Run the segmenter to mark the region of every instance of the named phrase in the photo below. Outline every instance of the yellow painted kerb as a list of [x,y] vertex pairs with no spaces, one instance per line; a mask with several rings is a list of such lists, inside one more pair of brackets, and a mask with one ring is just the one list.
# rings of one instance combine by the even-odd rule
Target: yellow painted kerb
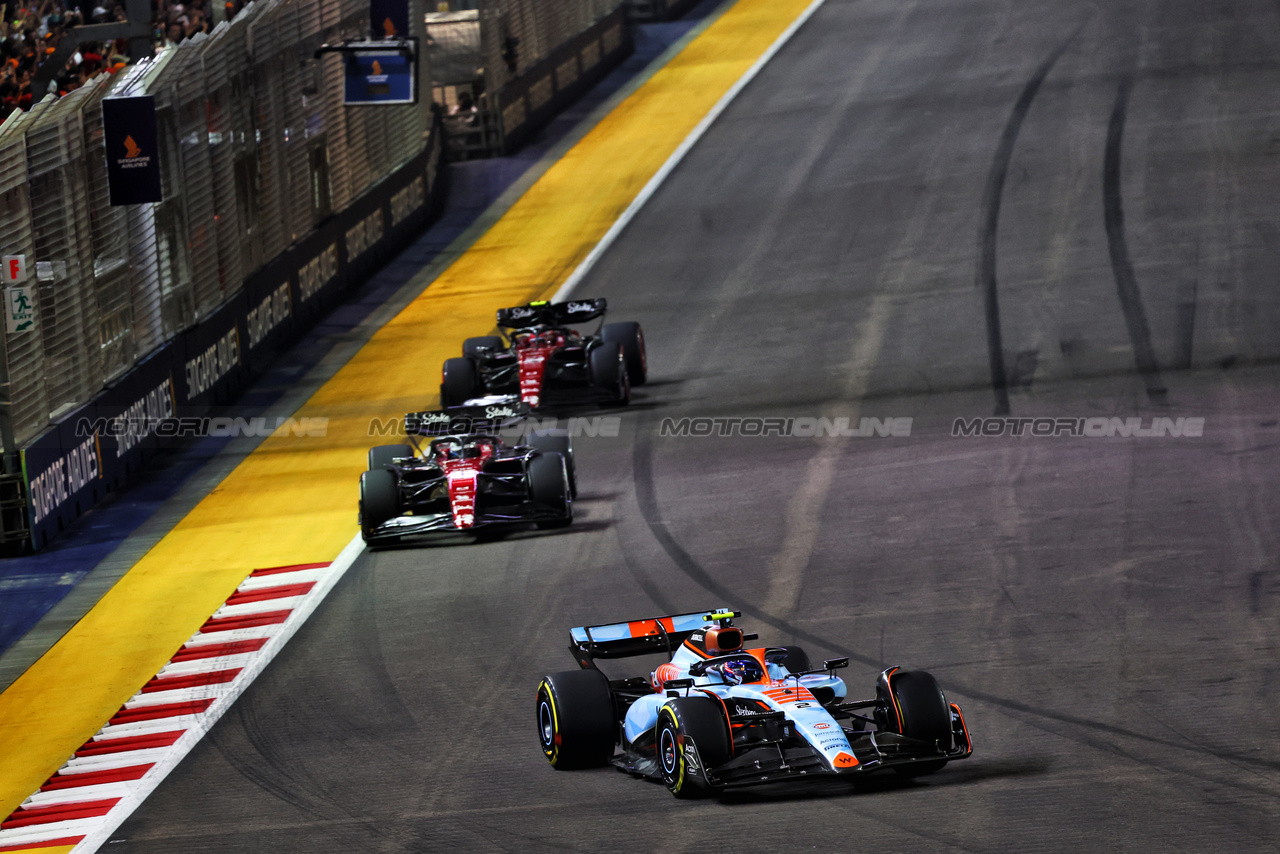
[[255,567],[332,560],[356,532],[357,483],[371,444],[369,421],[435,405],[442,360],[457,354],[462,337],[490,332],[496,308],[552,295],[683,140],[731,86],[808,6],[812,0],[740,0],[607,116],[543,176],[477,243],[374,337],[302,407],[298,417],[329,418],[325,437],[278,436],[267,439],[163,539],[57,644],[0,697],[0,817],[17,807],[148,680]]

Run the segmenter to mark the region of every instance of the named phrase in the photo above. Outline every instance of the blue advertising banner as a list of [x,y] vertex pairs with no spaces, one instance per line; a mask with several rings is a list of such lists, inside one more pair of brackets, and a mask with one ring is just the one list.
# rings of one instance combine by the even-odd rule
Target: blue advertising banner
[[154,98],[150,96],[106,98],[102,103],[104,132],[110,202],[112,206],[160,202],[162,198],[159,146]]
[[415,69],[414,57],[403,49],[354,48],[346,52],[345,94],[344,103],[348,105],[373,104],[416,104]]

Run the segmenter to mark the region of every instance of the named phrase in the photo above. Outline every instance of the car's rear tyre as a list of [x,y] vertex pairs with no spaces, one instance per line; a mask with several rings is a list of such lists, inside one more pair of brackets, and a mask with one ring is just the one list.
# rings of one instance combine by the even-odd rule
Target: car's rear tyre
[[672,698],[660,708],[655,733],[659,769],[664,785],[677,798],[697,797],[708,789],[704,769],[719,767],[732,757],[729,725],[721,704],[717,700],[700,697]]
[[398,477],[394,471],[384,468],[362,472],[360,482],[360,499],[359,508],[362,537],[367,542],[377,527],[400,514]]
[[397,458],[406,458],[416,456],[413,447],[407,444],[375,446],[368,451],[368,470],[375,470],[382,469],[392,464],[393,460]]
[[532,501],[546,510],[556,514],[555,518],[539,520],[536,524],[540,529],[551,529],[565,527],[572,523],[572,502],[568,480],[567,470],[564,458],[559,453],[540,453],[530,459],[528,471],[530,494]]
[[625,358],[621,344],[605,342],[592,349],[589,355],[589,368],[592,385],[609,395],[603,404],[625,406],[630,402],[630,383],[625,365]]
[[479,395],[478,375],[475,363],[471,358],[461,357],[446,360],[443,367],[441,390],[441,402],[442,408],[458,406]]
[[[933,676],[925,671],[904,671],[895,669],[882,674],[877,684],[877,697],[880,701],[876,716],[881,726],[908,737],[937,744],[940,749],[950,749],[952,740],[950,706]],[[929,760],[894,767],[900,775],[912,777],[936,772],[946,765],[946,759]]]
[[607,324],[601,329],[601,336],[604,341],[622,344],[627,371],[631,387],[643,385],[647,379],[647,358],[643,333],[640,323],[630,321]]
[[607,762],[614,751],[617,735],[617,723],[613,699],[606,676],[596,670],[580,670],[556,673],[544,677],[538,688],[536,708],[539,739],[544,754],[552,766],[558,770],[599,766]]
[[567,430],[548,430],[529,434],[528,445],[544,453],[558,453],[563,457],[568,475],[570,498],[577,499],[576,467],[569,436]]
[[465,339],[462,348],[462,353],[464,357],[474,357],[478,355],[480,348],[485,348],[489,350],[502,350],[506,349],[506,345],[503,339],[499,336],[479,336]]

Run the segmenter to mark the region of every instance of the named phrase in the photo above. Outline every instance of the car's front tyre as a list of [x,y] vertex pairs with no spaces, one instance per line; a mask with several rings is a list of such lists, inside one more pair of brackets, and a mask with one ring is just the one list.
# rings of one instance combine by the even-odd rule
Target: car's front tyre
[[594,387],[609,395],[603,404],[624,406],[630,403],[630,382],[626,368],[623,350],[621,344],[605,342],[592,349],[589,354],[589,367],[591,382]]
[[368,451],[368,470],[376,470],[385,468],[391,465],[394,459],[415,457],[415,453],[413,447],[407,444],[396,444],[392,445],[375,446]]
[[655,734],[659,769],[664,785],[677,798],[693,798],[705,793],[708,789],[707,770],[724,764],[732,757],[729,725],[719,701],[700,697],[684,697],[668,700],[659,711]]
[[647,381],[647,357],[643,332],[639,323],[632,321],[607,324],[601,329],[601,337],[606,342],[620,344],[623,348],[626,368],[631,386],[640,386]]
[[567,430],[557,429],[530,433],[528,439],[529,445],[542,453],[557,453],[563,457],[568,478],[570,497],[576,499],[577,495],[576,468],[569,435]]
[[[936,744],[940,750],[950,749],[952,742],[951,710],[945,696],[932,675],[924,671],[907,671],[894,668],[883,672],[878,679],[876,719],[879,726],[917,740]],[[947,764],[947,759],[927,759],[893,768],[900,775],[911,777],[937,772]]]
[[478,336],[465,339],[462,348],[463,357],[475,357],[479,355],[482,348],[491,351],[506,350],[506,344],[501,336]]
[[539,520],[536,524],[539,529],[551,529],[565,527],[571,524],[573,516],[571,492],[565,459],[559,453],[540,453],[530,458],[528,470],[529,487],[531,500],[545,510],[555,514],[553,518]]
[[386,468],[380,468],[362,473],[360,481],[360,494],[359,511],[362,537],[368,543],[376,528],[400,514],[398,477],[394,471]]
[[475,362],[471,358],[459,357],[446,360],[442,369],[441,402],[442,408],[458,406],[475,397],[480,393],[478,374]]

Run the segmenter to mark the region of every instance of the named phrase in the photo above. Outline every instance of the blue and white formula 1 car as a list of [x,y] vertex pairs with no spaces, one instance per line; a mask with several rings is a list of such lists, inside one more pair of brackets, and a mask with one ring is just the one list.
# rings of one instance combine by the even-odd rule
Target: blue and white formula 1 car
[[[744,647],[744,642],[757,639],[732,624],[741,613],[725,609],[570,629],[570,648],[581,669],[546,675],[537,689],[538,734],[544,754],[556,770],[611,764],[632,774],[660,780],[679,799],[724,788],[835,775],[849,777],[887,768],[909,776],[936,772],[949,761],[968,757],[973,749],[960,707],[947,701],[931,674],[892,667],[879,674],[875,699],[847,702],[845,682],[834,673],[848,664],[848,658],[828,660],[815,670],[800,647]],[[665,653],[667,660],[645,677],[610,680],[596,667],[595,660]]]

